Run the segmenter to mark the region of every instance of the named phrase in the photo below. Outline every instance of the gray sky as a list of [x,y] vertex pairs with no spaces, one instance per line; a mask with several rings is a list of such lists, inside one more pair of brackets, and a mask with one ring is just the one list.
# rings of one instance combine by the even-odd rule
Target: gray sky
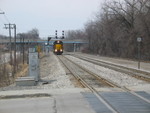
[[8,30],[4,29],[3,30],[4,24],[4,23],[7,24],[9,20],[10,23],[15,23],[17,26],[17,32],[21,32],[20,33],[29,31],[33,28],[37,28],[39,30],[41,38],[42,37],[48,37],[49,35],[53,35],[55,34],[55,30],[58,30],[58,35],[60,35],[62,30],[73,30],[80,29],[84,28],[84,24],[93,17],[94,17],[94,14],[100,10],[100,5],[103,0],[0,0],[0,11],[4,11],[6,16],[2,15],[0,15],[0,34],[7,35],[8,37]]

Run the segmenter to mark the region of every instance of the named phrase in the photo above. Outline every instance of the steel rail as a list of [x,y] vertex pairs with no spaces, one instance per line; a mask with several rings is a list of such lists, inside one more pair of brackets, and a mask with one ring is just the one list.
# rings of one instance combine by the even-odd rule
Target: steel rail
[[[147,99],[134,92],[129,89],[125,87],[120,86],[120,85],[115,83],[112,81],[104,79],[106,81],[111,84],[113,85],[111,86],[114,86],[123,90],[124,91],[125,91],[135,96],[136,96],[141,99],[148,103],[150,103],[150,100]],[[79,65],[69,59],[65,57],[65,58],[71,62],[79,67],[87,72],[88,72],[93,75],[93,74],[96,75],[96,74],[93,73]],[[97,75],[97,76],[98,76],[99,75]]]
[[[67,62],[65,62],[59,57],[58,57],[60,60],[66,67],[75,77],[75,79],[76,77],[78,81],[85,87],[89,88],[101,102],[107,106],[109,110],[110,109],[113,113],[119,113],[106,99],[102,97],[102,95],[98,93],[98,92],[95,88],[91,86],[84,80],[79,76],[81,75],[79,75],[74,71],[73,71],[71,67],[67,65]],[[78,66],[78,65],[65,57],[62,58],[64,58],[68,59],[66,60],[72,63],[77,66]],[[88,72],[85,70],[84,70],[84,71]]]

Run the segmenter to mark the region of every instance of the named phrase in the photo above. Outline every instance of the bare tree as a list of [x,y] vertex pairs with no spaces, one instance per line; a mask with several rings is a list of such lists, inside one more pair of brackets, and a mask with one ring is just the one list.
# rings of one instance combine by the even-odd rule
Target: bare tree
[[[109,56],[113,56],[131,58],[137,58],[137,40],[136,42],[137,37],[142,37],[142,48],[141,46],[142,52],[142,58],[145,59],[150,59],[150,29],[150,0],[106,0],[105,4],[103,6],[103,12],[101,11],[97,13],[96,18],[91,21],[88,21],[86,25],[85,26],[85,30],[82,32],[88,41],[89,42],[88,47],[88,51],[92,53],[97,54]],[[73,38],[82,37],[81,33],[77,31],[72,31],[68,33],[68,37]]]

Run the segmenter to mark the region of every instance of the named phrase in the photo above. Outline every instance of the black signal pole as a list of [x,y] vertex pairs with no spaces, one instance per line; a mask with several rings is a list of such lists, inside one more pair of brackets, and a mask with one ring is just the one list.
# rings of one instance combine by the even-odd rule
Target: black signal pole
[[51,37],[48,37],[48,40],[47,45],[49,45],[49,41],[51,40]]

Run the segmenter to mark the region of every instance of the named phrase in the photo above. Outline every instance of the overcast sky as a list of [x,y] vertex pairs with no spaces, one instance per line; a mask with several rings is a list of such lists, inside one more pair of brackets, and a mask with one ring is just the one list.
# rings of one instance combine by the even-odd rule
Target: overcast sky
[[22,33],[22,32],[26,32],[34,28],[38,28],[41,37],[48,37],[49,35],[53,35],[55,34],[55,30],[58,30],[58,34],[60,35],[62,30],[66,30],[64,31],[70,30],[83,29],[86,22],[94,17],[94,14],[100,10],[100,5],[103,0],[0,0],[0,12],[3,11],[5,12],[5,15],[0,14],[0,34],[7,35],[8,37],[8,30],[2,28],[5,26],[3,25],[9,23],[7,22],[14,23],[17,25],[17,32]]

